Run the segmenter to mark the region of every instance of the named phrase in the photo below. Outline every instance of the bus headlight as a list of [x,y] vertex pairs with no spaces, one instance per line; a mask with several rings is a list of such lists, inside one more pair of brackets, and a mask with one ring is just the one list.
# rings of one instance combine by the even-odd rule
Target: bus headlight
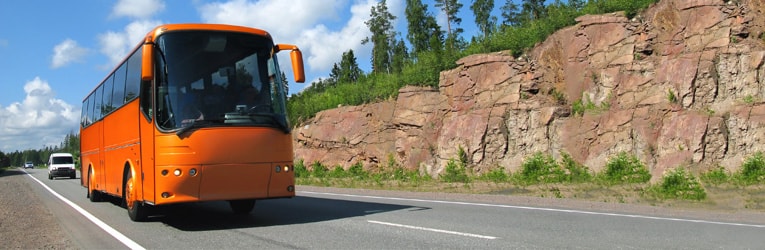
[[190,169],[189,172],[190,176],[192,176],[192,177],[196,175],[197,174],[197,170],[194,168]]
[[289,165],[285,165],[284,168],[284,172],[289,172]]
[[281,167],[277,165],[275,168],[275,172],[277,173],[281,172]]
[[177,170],[174,170],[173,174],[176,176],[180,176],[182,172],[181,171],[180,169],[175,169]]

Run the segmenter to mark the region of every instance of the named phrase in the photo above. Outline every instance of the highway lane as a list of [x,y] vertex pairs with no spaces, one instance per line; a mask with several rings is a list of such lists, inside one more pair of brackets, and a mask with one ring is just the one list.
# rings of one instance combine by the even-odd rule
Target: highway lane
[[[118,201],[91,203],[85,197],[85,189],[79,185],[79,180],[62,179],[48,180],[44,169],[27,170],[37,179],[144,248],[202,249],[221,248],[318,249],[400,249],[423,248],[455,249],[562,248],[589,248],[602,249],[625,248],[692,248],[696,249],[723,248],[762,248],[765,244],[765,225],[754,223],[675,218],[651,215],[607,213],[592,211],[523,206],[505,202],[480,202],[449,199],[404,198],[388,195],[370,195],[371,191],[349,189],[340,194],[331,189],[306,188],[293,199],[266,200],[257,202],[255,211],[248,215],[233,215],[226,202],[212,202],[179,205],[158,209],[158,215],[143,223],[132,223]],[[46,204],[61,220],[63,227],[69,229],[73,242],[83,248],[127,248],[125,246],[44,190],[40,184],[33,183]]]

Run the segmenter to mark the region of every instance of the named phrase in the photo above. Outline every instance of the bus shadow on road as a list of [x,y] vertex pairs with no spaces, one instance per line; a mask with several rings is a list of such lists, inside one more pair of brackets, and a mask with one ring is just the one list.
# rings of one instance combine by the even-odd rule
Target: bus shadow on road
[[417,207],[367,202],[298,196],[290,199],[262,200],[257,201],[254,210],[248,214],[234,214],[230,209],[227,202],[212,202],[184,204],[159,208],[155,217],[150,217],[148,221],[155,221],[160,222],[183,231],[200,231],[221,230],[301,224],[327,221],[407,209],[428,209]]

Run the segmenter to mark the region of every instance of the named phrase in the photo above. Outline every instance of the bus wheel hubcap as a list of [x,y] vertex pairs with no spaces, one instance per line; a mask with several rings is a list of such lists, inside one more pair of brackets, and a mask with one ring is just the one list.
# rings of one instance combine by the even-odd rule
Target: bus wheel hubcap
[[133,202],[135,200],[133,196],[133,178],[131,177],[127,180],[126,195],[126,201],[128,208],[132,209],[134,205]]

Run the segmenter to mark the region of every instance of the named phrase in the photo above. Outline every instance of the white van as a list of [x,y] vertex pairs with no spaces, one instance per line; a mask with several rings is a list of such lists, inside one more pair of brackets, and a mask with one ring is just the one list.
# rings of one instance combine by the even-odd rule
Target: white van
[[56,177],[68,177],[72,179],[76,179],[76,173],[74,161],[72,154],[66,153],[54,153],[50,155],[48,162],[48,178],[52,179]]

